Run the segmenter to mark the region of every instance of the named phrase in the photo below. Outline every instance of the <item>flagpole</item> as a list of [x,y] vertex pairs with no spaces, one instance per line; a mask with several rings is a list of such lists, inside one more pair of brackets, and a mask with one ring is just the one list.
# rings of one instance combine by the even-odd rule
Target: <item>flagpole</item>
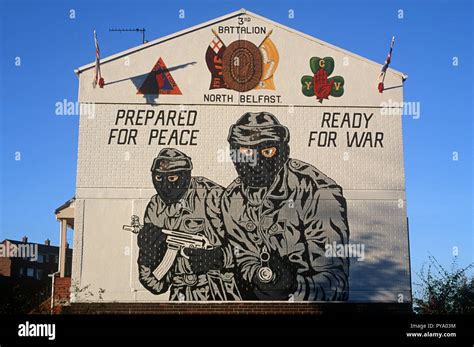
[[[386,72],[391,61],[391,57],[395,39],[395,36],[392,36],[392,38],[388,55],[384,63],[384,66],[382,67],[382,71],[379,77],[378,89],[380,93],[382,93],[384,89],[384,81],[386,76]],[[380,77],[382,77],[382,79],[380,82]]]
[[224,41],[220,38],[216,31],[212,28],[211,29],[212,33],[225,45]]
[[100,68],[100,50],[97,38],[96,32],[94,29],[94,38],[96,63],[95,66],[95,72],[94,79],[92,84],[95,89],[97,85],[98,84],[100,88],[103,88],[105,84],[104,79],[102,76]]
[[260,48],[266,39],[272,34],[273,30],[271,29],[269,32],[264,38],[259,45],[258,48]]
[[[392,39],[390,47],[390,59],[391,61],[391,56],[393,48],[395,38],[396,37],[392,36]],[[385,78],[387,69],[388,69],[388,65],[387,68],[385,71],[383,75],[382,83],[384,83]]]
[[97,45],[96,30],[93,30],[94,44],[95,52],[96,50],[95,57],[95,61],[94,76],[93,83],[92,81],[93,88],[96,88],[98,79],[98,75],[97,60]]

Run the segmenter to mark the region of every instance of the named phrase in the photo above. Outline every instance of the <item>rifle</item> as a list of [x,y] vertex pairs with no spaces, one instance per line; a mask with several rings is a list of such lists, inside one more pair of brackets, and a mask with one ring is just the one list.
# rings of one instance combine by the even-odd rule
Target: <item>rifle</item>
[[[206,236],[177,231],[162,229],[162,232],[167,235],[166,241],[167,245],[167,250],[161,262],[153,272],[156,278],[160,280],[165,276],[173,264],[178,252],[178,250],[183,258],[190,259],[184,252],[184,248],[194,248],[210,250],[214,248]],[[143,227],[140,223],[138,215],[131,215],[131,225],[123,225],[123,230],[138,234]]]
[[164,256],[161,262],[153,272],[156,278],[160,281],[165,275],[173,264],[178,252],[185,258],[190,259],[184,252],[184,248],[195,248],[208,250],[213,249],[213,246],[207,238],[203,235],[192,234],[184,232],[162,229],[162,232],[167,235],[166,242],[168,247]]

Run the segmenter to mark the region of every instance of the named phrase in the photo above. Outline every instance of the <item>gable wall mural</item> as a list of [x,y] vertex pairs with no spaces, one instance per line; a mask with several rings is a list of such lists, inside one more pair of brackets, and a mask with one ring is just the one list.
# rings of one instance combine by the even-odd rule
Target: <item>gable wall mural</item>
[[[385,85],[393,87],[382,95],[377,91],[376,80],[381,66],[247,12],[239,12],[195,28],[190,31],[105,60],[100,68],[107,81],[103,89],[91,88],[92,72],[89,67],[79,68],[79,98],[83,111],[80,122],[76,196],[77,202],[74,247],[73,281],[78,286],[102,291],[101,301],[306,301],[407,302],[411,300],[401,120],[397,104],[402,101],[402,78],[396,73],[387,74]],[[77,302],[92,300],[79,291],[71,296]]]

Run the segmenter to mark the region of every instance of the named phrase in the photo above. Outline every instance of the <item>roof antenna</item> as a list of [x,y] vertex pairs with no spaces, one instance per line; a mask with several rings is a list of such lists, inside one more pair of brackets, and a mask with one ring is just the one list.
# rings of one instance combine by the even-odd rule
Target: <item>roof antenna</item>
[[127,28],[123,29],[109,29],[109,32],[121,32],[119,33],[126,32],[141,32],[142,36],[142,44],[144,44],[148,42],[149,41],[145,40],[145,33],[146,29],[144,28],[140,29],[138,28],[134,29],[130,29]]

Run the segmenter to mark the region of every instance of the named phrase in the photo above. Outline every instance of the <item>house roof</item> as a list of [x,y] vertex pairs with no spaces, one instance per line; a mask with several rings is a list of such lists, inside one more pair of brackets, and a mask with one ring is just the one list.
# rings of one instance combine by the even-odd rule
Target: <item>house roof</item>
[[75,201],[75,197],[73,197],[67,201],[57,208],[54,212],[56,215],[63,210],[67,208]]
[[[61,247],[54,245],[48,245],[43,243],[33,242],[28,241],[27,244],[38,245],[38,246],[42,252],[43,252],[48,249],[53,250],[58,249]],[[26,243],[20,240],[6,239],[2,240],[4,241],[0,241],[0,244],[4,244],[7,242],[17,245],[21,244],[25,244]],[[68,253],[73,251],[72,250],[72,249],[68,247],[67,250]]]
[[[5,239],[4,240],[0,242],[0,244],[3,244],[8,241],[9,243],[16,244],[21,244],[25,243],[24,241],[21,240]],[[30,244],[37,244],[41,246],[50,247],[58,248],[60,246],[49,245],[43,244],[45,243],[29,242],[30,241],[26,242],[26,243]]]
[[[244,14],[261,20],[277,27],[281,29],[292,33],[306,39],[340,52],[355,59],[380,67],[383,65],[338,47],[296,30],[244,9],[239,10],[186,29],[172,34],[129,49],[101,59],[101,64],[107,63],[123,57],[162,43],[184,35],[188,33],[208,27],[237,16]],[[91,62],[76,69],[75,72],[78,75],[84,71],[92,68],[95,66],[95,62]],[[407,78],[406,74],[390,68],[386,71],[397,75],[403,79]]]

